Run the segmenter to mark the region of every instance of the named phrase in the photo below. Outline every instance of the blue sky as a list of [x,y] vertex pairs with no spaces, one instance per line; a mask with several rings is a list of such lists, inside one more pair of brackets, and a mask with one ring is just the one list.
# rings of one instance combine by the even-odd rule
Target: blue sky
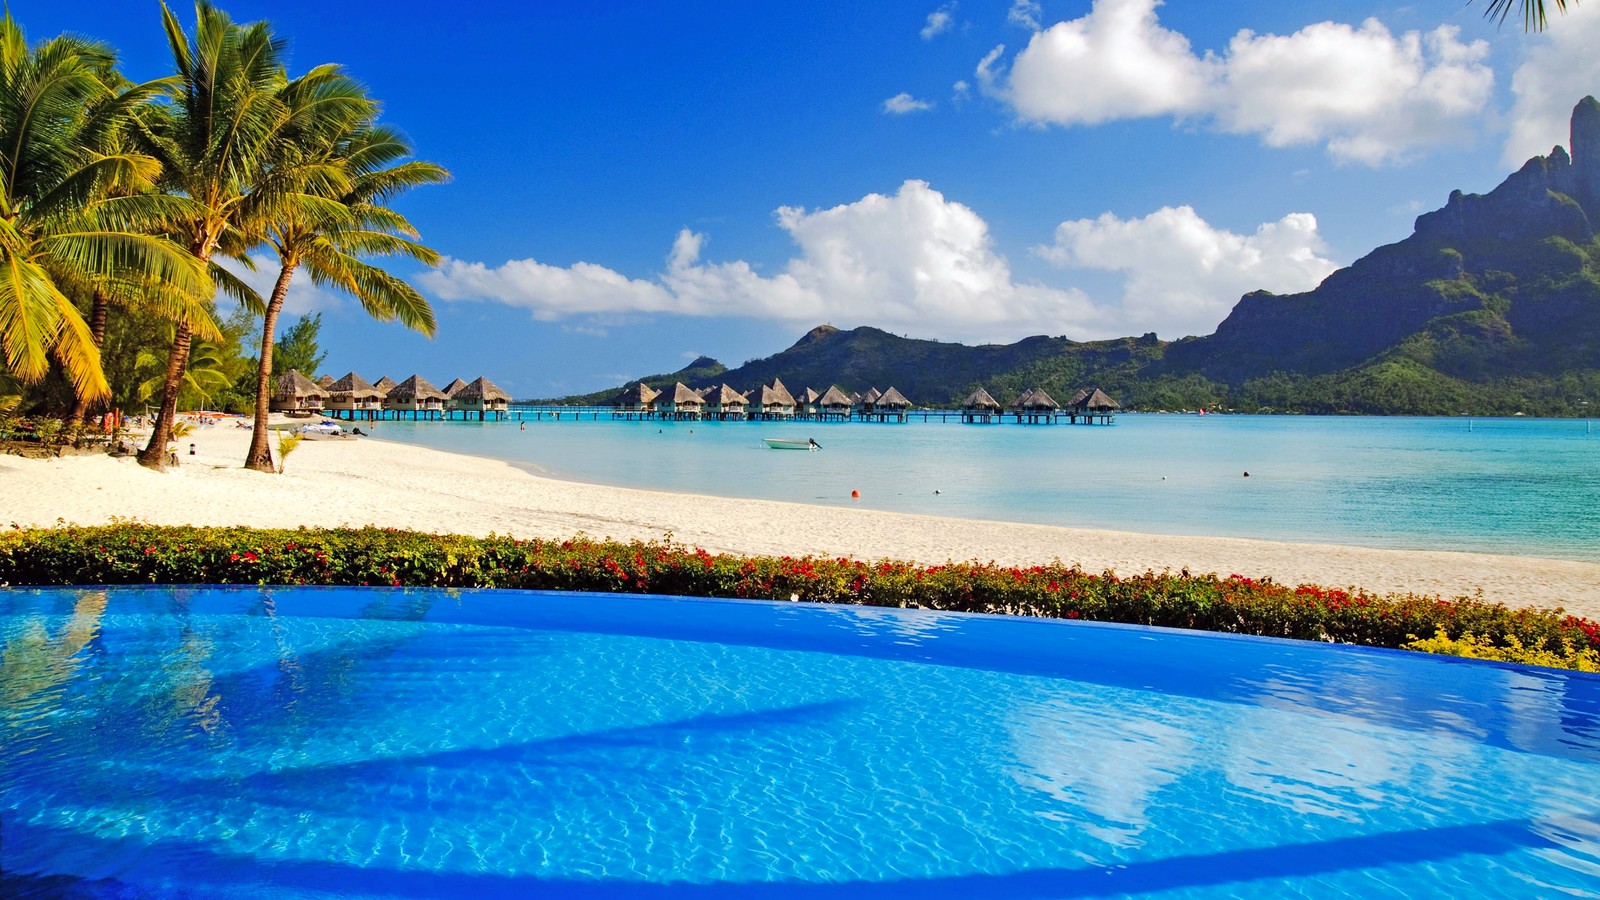
[[[436,272],[396,266],[417,280],[440,316],[434,341],[365,319],[351,301],[297,284],[290,311],[322,310],[328,372],[400,379],[416,371],[438,384],[483,373],[520,398],[592,390],[712,355],[731,366],[784,349],[814,324],[875,325],[901,334],[972,343],[1047,334],[1089,339],[1155,331],[1165,338],[1209,333],[1246,290],[1300,291],[1381,244],[1405,238],[1417,213],[1442,205],[1450,190],[1489,191],[1525,158],[1566,142],[1566,116],[1577,99],[1600,91],[1600,3],[1572,10],[1541,37],[1495,27],[1456,0],[1297,3],[1213,0],[1024,0],[781,4],[729,2],[223,2],[236,20],[268,19],[291,44],[293,71],[337,61],[366,84],[425,157],[453,170],[452,184],[415,191],[399,204],[448,261]],[[112,42],[136,80],[169,71],[155,1],[9,0],[9,8],[34,40],[68,30]]]

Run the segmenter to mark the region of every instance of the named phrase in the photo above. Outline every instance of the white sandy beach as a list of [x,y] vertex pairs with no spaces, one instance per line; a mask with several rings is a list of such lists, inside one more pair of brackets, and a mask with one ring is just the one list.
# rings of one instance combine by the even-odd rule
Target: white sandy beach
[[1280,583],[1455,596],[1476,594],[1511,605],[1562,606],[1574,613],[1600,619],[1600,564],[1467,553],[1389,550],[1209,537],[1180,537],[928,517],[876,511],[625,489],[542,479],[503,462],[376,440],[305,442],[289,457],[286,475],[270,476],[241,469],[250,431],[225,424],[184,438],[181,465],[163,474],[145,469],[132,460],[99,455],[39,461],[0,455],[0,525],[104,524],[116,518],[160,524],[239,525],[270,527],[371,525],[478,535],[659,539],[670,533],[674,541],[716,552],[894,558],[927,564],[971,560],[1027,565],[1059,559],[1094,572],[1110,569],[1123,574],[1170,569],[1271,578]]

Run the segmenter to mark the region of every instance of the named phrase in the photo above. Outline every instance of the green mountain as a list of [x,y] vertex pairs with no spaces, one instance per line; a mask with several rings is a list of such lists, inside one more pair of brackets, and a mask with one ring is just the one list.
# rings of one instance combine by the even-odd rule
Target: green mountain
[[[1580,415],[1600,402],[1600,101],[1588,96],[1573,109],[1570,146],[1533,159],[1486,196],[1453,192],[1443,208],[1420,216],[1410,238],[1377,249],[1308,292],[1282,296],[1260,291],[1244,296],[1213,335],[1168,342],[1147,336],[1089,343],[1039,336],[1006,345],[973,346],[903,338],[870,327],[844,331],[821,325],[779,354],[729,370],[705,358],[676,374],[644,378],[651,386],[728,384],[743,391],[780,377],[792,390],[836,384],[849,392],[894,386],[918,405],[951,405],[981,385],[1006,404],[1027,388],[1042,387],[1060,400],[1079,388],[1098,385],[1132,409],[1177,409],[1204,406],[1249,411],[1335,413]],[[565,402],[603,402],[617,395],[622,386]]]

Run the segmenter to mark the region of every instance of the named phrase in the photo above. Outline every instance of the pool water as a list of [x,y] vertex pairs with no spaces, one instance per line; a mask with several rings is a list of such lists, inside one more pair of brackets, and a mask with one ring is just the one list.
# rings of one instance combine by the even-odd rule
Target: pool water
[[0,896],[388,897],[482,896],[677,897],[1257,897],[1596,896],[1600,889],[1600,677],[1386,651],[1094,624],[823,605],[522,592],[350,589],[141,588],[0,591]]

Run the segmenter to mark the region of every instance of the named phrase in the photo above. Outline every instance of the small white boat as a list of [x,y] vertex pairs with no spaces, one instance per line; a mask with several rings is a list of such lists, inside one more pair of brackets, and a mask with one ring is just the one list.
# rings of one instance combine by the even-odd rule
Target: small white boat
[[319,423],[301,426],[292,430],[293,433],[309,440],[330,440],[351,437],[339,424],[328,421]]
[[801,440],[764,438],[764,441],[770,449],[781,450],[802,450],[813,451],[820,450],[821,446],[812,439]]

